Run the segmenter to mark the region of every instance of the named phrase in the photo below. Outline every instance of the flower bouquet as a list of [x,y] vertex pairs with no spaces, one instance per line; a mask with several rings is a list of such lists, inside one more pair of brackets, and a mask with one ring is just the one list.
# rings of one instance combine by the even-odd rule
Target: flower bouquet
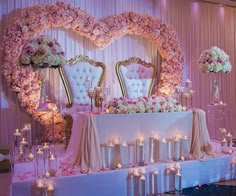
[[218,79],[219,75],[218,73],[227,73],[231,72],[232,68],[231,64],[229,60],[229,56],[221,49],[215,46],[209,49],[205,50],[202,52],[198,61],[199,65],[200,63],[200,68],[201,72],[206,73],[214,73],[212,77],[212,82],[211,89],[213,97],[212,104],[218,104],[222,102],[220,99],[220,91]]
[[221,72],[227,73],[231,71],[232,67],[230,62],[229,60],[229,56],[221,49],[215,46],[209,49],[205,50],[201,53],[199,60],[198,58],[198,63],[199,63],[201,67],[200,68],[201,72],[205,73],[214,72],[214,73]]
[[177,102],[177,100],[171,97],[153,96],[149,97],[140,97],[136,99],[130,99],[125,97],[115,98],[114,98],[110,101],[108,103],[106,107],[106,113],[119,114],[140,113],[146,113],[167,112],[177,112],[184,111],[187,109],[183,107],[182,106],[182,105]]
[[57,68],[66,64],[65,55],[64,51],[62,51],[61,47],[58,41],[47,36],[41,35],[32,39],[23,46],[22,53],[20,57],[20,64],[23,66],[27,66],[31,65],[32,67],[36,69],[45,68],[49,67],[50,68]]

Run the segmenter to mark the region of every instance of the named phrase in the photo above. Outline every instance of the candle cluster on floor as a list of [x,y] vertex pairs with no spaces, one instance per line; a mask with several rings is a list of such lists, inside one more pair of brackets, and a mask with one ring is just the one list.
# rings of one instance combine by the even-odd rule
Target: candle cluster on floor
[[34,156],[32,150],[32,137],[31,128],[31,124],[27,123],[29,124],[25,124],[23,128],[20,129],[16,128],[13,134],[13,143],[12,141],[13,146],[12,151],[14,162],[32,161],[34,158]]
[[133,166],[143,166],[149,164],[160,162],[179,161],[183,161],[189,159],[190,143],[188,136],[182,136],[178,134],[173,138],[159,138],[157,133],[152,135],[147,139],[141,136],[137,137],[137,139],[129,142],[125,141],[121,142],[119,138],[113,138],[109,139],[107,144],[101,144],[100,146],[102,161],[102,168],[116,169],[117,168],[125,168]]
[[23,128],[21,129],[16,129],[13,134],[13,162],[26,162],[30,161],[34,163],[35,183],[36,191],[48,191],[51,193],[55,190],[54,189],[55,185],[52,177],[55,177],[58,169],[57,162],[57,157],[55,153],[55,147],[54,143],[43,142],[41,145],[34,146],[32,142],[31,124],[25,124]]

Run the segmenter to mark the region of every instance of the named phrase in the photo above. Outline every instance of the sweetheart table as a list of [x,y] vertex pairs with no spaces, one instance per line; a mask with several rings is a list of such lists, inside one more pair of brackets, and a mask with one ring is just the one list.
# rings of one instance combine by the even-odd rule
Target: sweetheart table
[[[211,144],[206,124],[205,112],[197,108],[196,110],[187,112],[128,114],[103,114],[99,115],[86,113],[77,113],[72,116],[74,120],[71,138],[65,155],[64,153],[60,159],[64,164],[67,156],[73,160],[72,167],[62,164],[58,171],[58,176],[52,179],[45,180],[52,180],[55,184],[55,195],[59,196],[68,194],[73,195],[113,195],[117,196],[124,195],[132,196],[137,195],[154,195],[176,189],[175,173],[167,173],[168,169],[172,168],[174,164],[179,166],[181,175],[182,188],[192,187],[201,184],[216,182],[223,179],[231,179],[234,172],[232,169],[232,158],[236,155],[215,154]],[[153,134],[153,130],[160,137],[170,138],[175,136],[176,132],[191,138],[191,143],[190,152],[195,160],[191,160],[174,162],[160,162],[153,164],[148,164],[143,167],[135,167],[105,171],[84,173],[84,168],[94,171],[101,169],[100,160],[101,160],[100,147],[100,143],[105,143],[112,137],[118,137],[123,141],[133,140],[141,135],[146,140]],[[15,165],[15,172],[13,176],[12,187],[12,195],[23,196],[29,196],[38,191],[35,187],[34,163],[30,162]],[[143,171],[142,176],[136,176],[135,171]],[[74,168],[78,172],[73,173],[73,166],[79,166]],[[71,173],[62,174],[65,169]]]
[[[76,113],[72,115],[73,119],[73,123],[72,132],[65,156],[71,158],[74,165],[78,165],[84,169],[90,169],[97,172],[101,167],[101,161],[100,144],[108,143],[108,141],[112,139],[120,142],[129,141],[134,141],[138,138],[141,137],[147,142],[150,136],[157,134],[158,138],[162,139],[165,138],[174,138],[177,134],[191,138],[192,122],[193,115],[191,110],[186,112],[177,112],[155,113],[145,113],[123,114],[102,114],[98,115],[89,113]],[[148,153],[145,153],[145,161],[148,161]]]

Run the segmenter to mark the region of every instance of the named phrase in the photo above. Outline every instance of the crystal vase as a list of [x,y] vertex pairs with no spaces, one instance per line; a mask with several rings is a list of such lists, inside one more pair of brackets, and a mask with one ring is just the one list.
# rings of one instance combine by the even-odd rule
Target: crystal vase
[[221,100],[220,99],[220,87],[219,83],[220,85],[219,81],[220,75],[219,73],[211,73],[211,92],[212,100],[212,104],[219,104]]

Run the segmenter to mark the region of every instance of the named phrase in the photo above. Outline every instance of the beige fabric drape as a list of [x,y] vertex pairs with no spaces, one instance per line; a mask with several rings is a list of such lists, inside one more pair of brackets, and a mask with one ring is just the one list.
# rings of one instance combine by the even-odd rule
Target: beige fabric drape
[[198,160],[214,156],[213,147],[212,147],[208,131],[206,121],[206,115],[204,111],[200,109],[195,109],[193,112],[193,121],[192,130],[191,143],[190,154],[192,154],[194,158]]
[[[101,168],[102,164],[100,153],[100,144],[96,126],[96,120],[93,115],[88,114],[84,119],[85,121],[84,125],[86,125],[82,128],[81,137],[82,138],[78,138],[79,140],[78,150],[74,160],[74,166],[75,164],[81,167],[81,169],[87,171],[91,170],[93,171],[97,171]],[[76,145],[75,148],[77,147]]]

